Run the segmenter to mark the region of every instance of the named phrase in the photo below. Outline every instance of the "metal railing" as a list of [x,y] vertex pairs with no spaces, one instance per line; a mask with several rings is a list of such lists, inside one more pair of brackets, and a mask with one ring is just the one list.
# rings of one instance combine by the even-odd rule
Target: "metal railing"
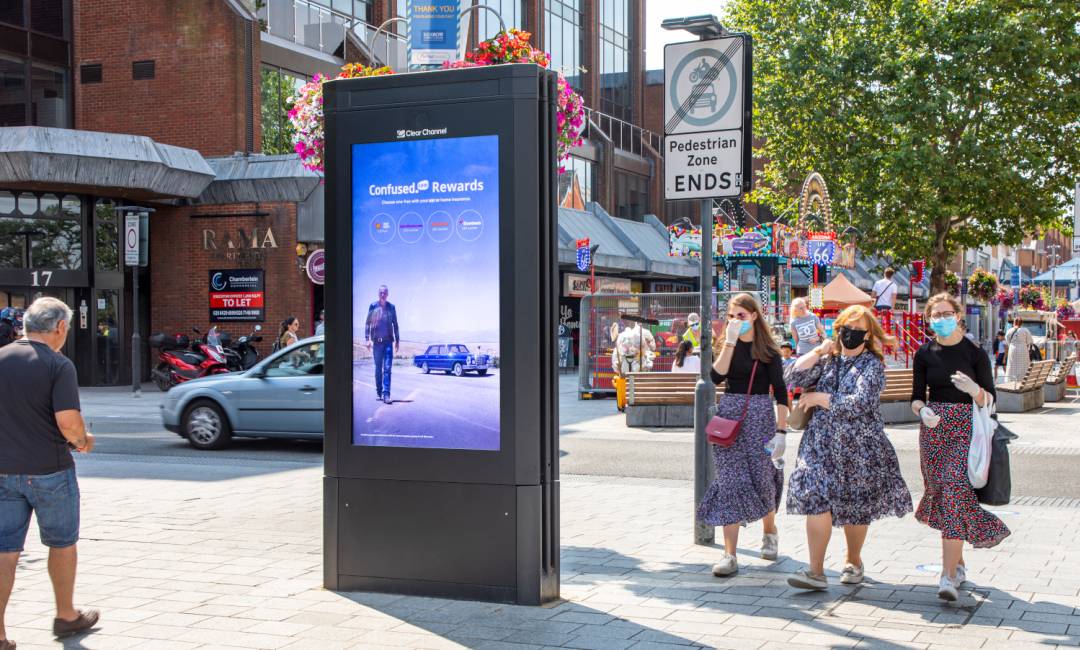
[[587,140],[608,142],[617,148],[645,158],[655,158],[660,155],[662,144],[662,135],[653,132],[597,110],[586,107],[586,122],[582,135]]

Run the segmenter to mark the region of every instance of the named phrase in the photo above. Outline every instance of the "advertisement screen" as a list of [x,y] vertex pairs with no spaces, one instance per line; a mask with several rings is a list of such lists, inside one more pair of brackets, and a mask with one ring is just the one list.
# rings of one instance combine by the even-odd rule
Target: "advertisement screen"
[[496,451],[500,449],[499,209],[498,135],[352,145],[353,293],[353,441],[354,445]]

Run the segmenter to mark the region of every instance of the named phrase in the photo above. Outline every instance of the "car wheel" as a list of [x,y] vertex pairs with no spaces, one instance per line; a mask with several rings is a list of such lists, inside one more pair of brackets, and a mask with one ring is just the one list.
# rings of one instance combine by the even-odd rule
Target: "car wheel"
[[190,444],[197,449],[206,450],[216,450],[225,447],[231,439],[231,430],[228,420],[218,405],[210,401],[204,400],[193,403],[186,411],[183,419],[184,425],[184,430]]
[[430,368],[428,364],[429,363],[424,362],[422,366],[422,370],[424,374],[430,374]]
[[463,375],[463,368],[461,363],[455,363],[452,370],[452,374],[455,376],[460,377]]
[[482,369],[477,371],[478,376],[484,376],[488,374],[488,370],[486,369]]

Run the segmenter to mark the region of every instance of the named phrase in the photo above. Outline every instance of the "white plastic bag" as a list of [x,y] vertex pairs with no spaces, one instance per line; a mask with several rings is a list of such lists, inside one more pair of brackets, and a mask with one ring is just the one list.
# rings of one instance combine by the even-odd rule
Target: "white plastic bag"
[[992,396],[988,396],[989,400],[985,406],[972,405],[972,434],[968,457],[968,478],[973,487],[977,489],[985,486],[987,482],[991,458],[993,436],[998,424],[991,416],[994,412],[994,401]]

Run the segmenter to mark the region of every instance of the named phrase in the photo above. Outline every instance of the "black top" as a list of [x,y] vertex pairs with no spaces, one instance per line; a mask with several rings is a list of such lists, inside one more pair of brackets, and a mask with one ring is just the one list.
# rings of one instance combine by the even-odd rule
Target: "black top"
[[365,340],[370,340],[378,342],[400,342],[400,335],[395,305],[387,301],[383,307],[378,300],[370,304],[366,321]]
[[56,473],[73,466],[72,456],[55,420],[55,412],[80,409],[77,374],[71,361],[42,343],[22,339],[0,349],[0,430],[0,474],[17,474],[40,475]]
[[[964,336],[958,343],[945,347],[933,339],[923,344],[914,356],[912,401],[927,401],[970,404],[974,401],[971,396],[955,387],[950,380],[951,375],[958,371],[962,372],[975,380],[979,386],[996,398],[993,375],[989,358],[984,351]],[[929,401],[925,395],[929,387]]]
[[[752,343],[740,340],[736,342],[728,373],[721,376],[714,368],[710,370],[713,382],[717,384],[724,382],[726,392],[732,394],[746,394],[754,362],[752,355]],[[788,406],[787,388],[783,378],[783,368],[781,355],[777,355],[768,363],[759,363],[750,394],[759,395],[768,395],[771,387],[777,403]]]

